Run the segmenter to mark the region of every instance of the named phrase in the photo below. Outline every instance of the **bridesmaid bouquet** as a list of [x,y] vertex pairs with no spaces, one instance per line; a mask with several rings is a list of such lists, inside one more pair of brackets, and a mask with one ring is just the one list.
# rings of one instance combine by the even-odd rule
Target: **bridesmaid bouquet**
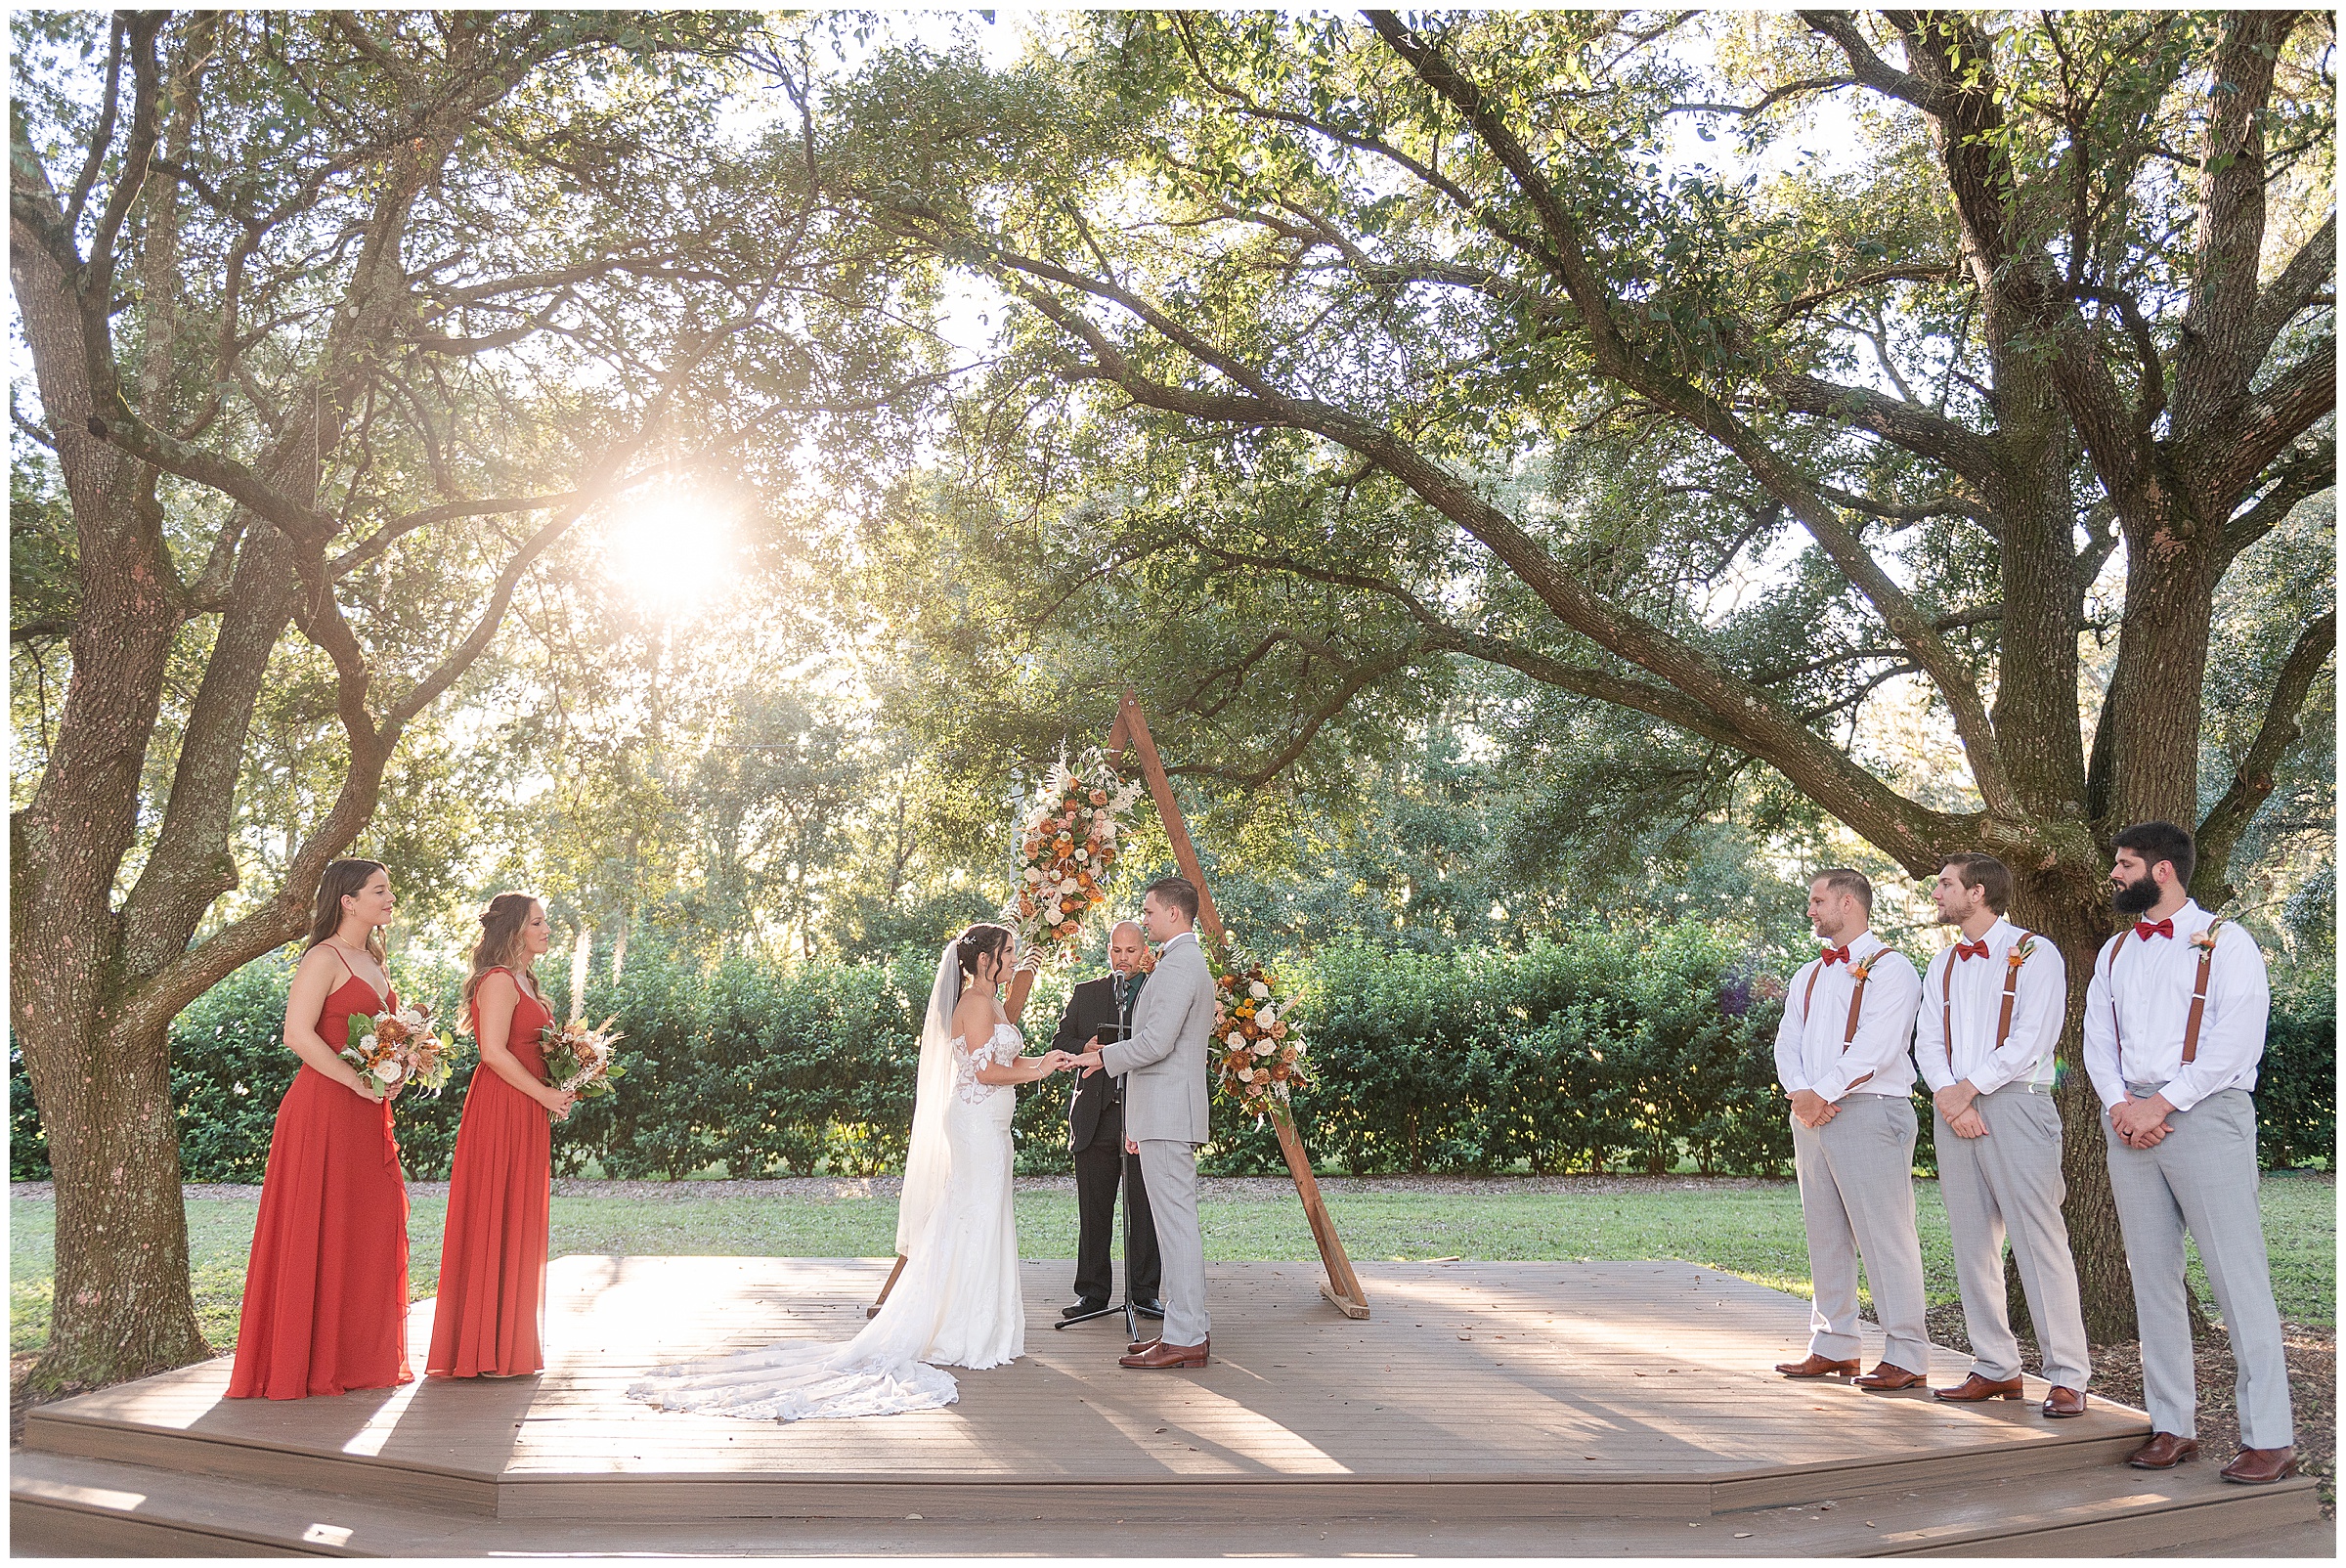
[[1118,853],[1119,819],[1131,810],[1140,794],[1140,783],[1121,779],[1102,752],[1086,751],[1071,768],[1064,762],[1055,764],[1041,798],[1021,824],[1015,863],[1016,893],[1000,913],[1023,946],[1033,950],[1040,964],[1059,966],[1076,957],[1078,936],[1084,919],[1108,901],[1107,881]]
[[615,1015],[591,1029],[580,1019],[558,1026],[549,1024],[541,1030],[541,1044],[551,1086],[585,1100],[599,1098],[614,1092],[617,1080],[626,1074],[614,1047],[625,1035],[609,1030]]
[[418,1003],[377,1017],[356,1014],[349,1019],[348,1042],[338,1056],[359,1069],[362,1080],[384,1094],[401,1085],[435,1092],[445,1085],[453,1071],[455,1049],[453,1036],[431,1032],[429,1007]]
[[1279,992],[1275,977],[1259,962],[1225,936],[1207,950],[1216,987],[1214,1036],[1220,1086],[1261,1118],[1288,1101],[1293,1085],[1310,1081],[1304,1062],[1307,1048],[1298,1009]]

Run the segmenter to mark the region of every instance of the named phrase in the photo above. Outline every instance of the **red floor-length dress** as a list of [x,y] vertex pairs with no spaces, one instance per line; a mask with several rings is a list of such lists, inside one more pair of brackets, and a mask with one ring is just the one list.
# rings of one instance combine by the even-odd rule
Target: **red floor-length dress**
[[[408,1275],[408,1199],[392,1124],[392,1102],[372,1102],[304,1064],[281,1103],[266,1169],[228,1397],[291,1399],[411,1382],[405,1335]],[[321,1038],[334,1048],[347,1039],[348,1019],[397,1009],[397,991],[386,1001],[354,973],[326,998],[316,1027]]]
[[[550,1121],[546,1109],[483,1063],[474,1068],[455,1150],[437,1301],[426,1372],[434,1376],[520,1375],[543,1369],[540,1320],[550,1229]],[[549,1009],[514,976],[519,990],[505,1043],[523,1069],[543,1079],[544,1069],[540,1033],[553,1019]]]

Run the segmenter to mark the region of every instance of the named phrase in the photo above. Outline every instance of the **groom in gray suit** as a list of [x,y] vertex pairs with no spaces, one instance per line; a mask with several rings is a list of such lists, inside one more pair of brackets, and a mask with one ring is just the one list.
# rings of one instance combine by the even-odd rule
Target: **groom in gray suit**
[[1202,1368],[1209,1362],[1209,1333],[1201,1237],[1196,1204],[1195,1148],[1210,1138],[1206,1071],[1215,1008],[1215,983],[1194,929],[1199,902],[1195,886],[1175,876],[1151,884],[1144,898],[1141,923],[1161,950],[1155,969],[1140,996],[1128,1039],[1101,1047],[1095,1037],[1076,1064],[1085,1070],[1126,1075],[1125,1136],[1136,1143],[1159,1245],[1164,1313],[1160,1339],[1134,1344],[1119,1365],[1138,1370]]

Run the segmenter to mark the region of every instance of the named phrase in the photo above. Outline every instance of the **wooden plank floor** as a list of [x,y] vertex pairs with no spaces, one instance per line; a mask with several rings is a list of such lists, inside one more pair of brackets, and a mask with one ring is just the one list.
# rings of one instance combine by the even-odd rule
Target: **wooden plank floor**
[[[1284,1483],[1714,1483],[1722,1505],[1760,1506],[1803,1495],[1780,1490],[1787,1476],[1930,1460],[1947,1477],[2103,1462],[2148,1427],[2142,1414],[2101,1403],[2083,1419],[2049,1423],[2029,1401],[1967,1407],[1776,1377],[1769,1365],[1804,1350],[1806,1303],[1716,1272],[1677,1262],[1362,1265],[1375,1317],[1348,1321],[1319,1299],[1313,1266],[1236,1262],[1209,1266],[1215,1363],[1203,1372],[1144,1374],[1119,1370],[1120,1320],[1053,1330],[1070,1269],[1065,1263],[1026,1263],[1027,1358],[1005,1369],[959,1374],[961,1401],[947,1410],[878,1419],[769,1424],[654,1411],[625,1399],[624,1388],[651,1366],[783,1338],[846,1339],[886,1273],[876,1260],[587,1257],[559,1258],[549,1268],[546,1374],[514,1382],[426,1380],[398,1389],[286,1403],[223,1400],[229,1362],[209,1362],[37,1410],[28,1446],[157,1464],[188,1439],[239,1452],[376,1466],[500,1490],[562,1482],[766,1480],[804,1484],[1067,1483],[1128,1487]],[[1933,1380],[1958,1381],[1966,1360],[1939,1352]],[[411,1344],[428,1343],[430,1302],[411,1317]]]

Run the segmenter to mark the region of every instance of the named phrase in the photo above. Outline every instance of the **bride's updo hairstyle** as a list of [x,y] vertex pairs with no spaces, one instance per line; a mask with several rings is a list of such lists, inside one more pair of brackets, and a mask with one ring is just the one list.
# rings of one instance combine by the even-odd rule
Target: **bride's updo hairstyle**
[[992,923],[980,923],[972,926],[961,936],[956,944],[957,958],[964,985],[975,982],[977,961],[981,956],[992,955],[997,967],[997,980],[1002,978],[1003,958],[1008,949],[1012,934],[1007,927]]

